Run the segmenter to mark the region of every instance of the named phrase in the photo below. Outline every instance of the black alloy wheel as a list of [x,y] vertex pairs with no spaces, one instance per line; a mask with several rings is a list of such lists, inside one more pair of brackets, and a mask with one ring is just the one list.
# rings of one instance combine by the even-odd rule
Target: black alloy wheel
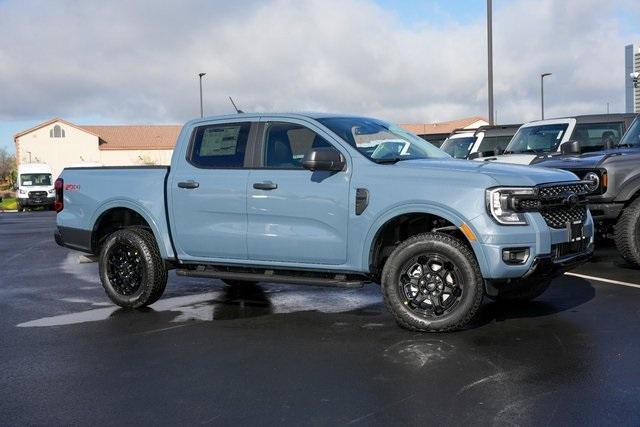
[[428,318],[433,318],[444,315],[453,310],[460,300],[463,293],[462,282],[457,268],[451,260],[441,255],[429,253],[417,257],[406,263],[402,271],[398,285],[399,290],[406,306],[418,314]]

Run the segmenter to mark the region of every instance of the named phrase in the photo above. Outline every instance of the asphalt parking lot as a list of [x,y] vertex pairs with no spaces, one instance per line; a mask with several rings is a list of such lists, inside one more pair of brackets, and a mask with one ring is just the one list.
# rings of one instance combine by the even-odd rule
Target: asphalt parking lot
[[377,284],[354,290],[266,284],[237,293],[215,280],[179,278],[172,273],[164,298],[146,310],[127,312],[112,306],[100,287],[95,263],[78,264],[78,254],[55,245],[52,237],[55,217],[49,212],[0,213],[0,424],[251,424],[344,425],[525,424],[640,424],[640,372],[638,368],[640,312],[640,271],[628,268],[611,247],[598,250],[595,260],[573,273],[624,283],[628,285],[572,276],[557,279],[550,290],[533,303],[509,308],[485,300],[479,320],[466,331],[446,334],[413,334],[397,327],[383,305]]

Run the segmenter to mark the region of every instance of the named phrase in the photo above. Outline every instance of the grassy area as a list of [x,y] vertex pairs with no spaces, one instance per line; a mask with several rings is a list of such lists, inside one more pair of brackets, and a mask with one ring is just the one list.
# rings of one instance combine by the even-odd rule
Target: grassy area
[[0,210],[13,210],[17,209],[17,202],[15,198],[3,198],[2,202],[0,202]]

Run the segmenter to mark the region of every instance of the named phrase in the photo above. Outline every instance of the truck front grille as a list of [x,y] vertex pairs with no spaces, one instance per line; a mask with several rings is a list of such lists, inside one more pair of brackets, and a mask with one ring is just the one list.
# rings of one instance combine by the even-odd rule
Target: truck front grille
[[586,196],[589,192],[588,183],[579,181],[571,183],[561,184],[544,185],[538,186],[538,197],[543,200],[562,198],[564,194],[570,193],[574,193],[579,196]]
[[557,229],[566,228],[568,222],[572,223],[576,221],[584,222],[587,214],[587,206],[582,205],[571,207],[559,207],[541,210],[540,212],[548,226]]
[[28,194],[29,198],[46,198],[47,196],[47,192],[45,191],[30,191]]

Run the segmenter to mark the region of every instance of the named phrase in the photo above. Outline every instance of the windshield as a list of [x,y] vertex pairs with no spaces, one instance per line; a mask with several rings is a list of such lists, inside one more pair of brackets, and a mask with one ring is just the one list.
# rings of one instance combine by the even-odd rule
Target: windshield
[[445,140],[440,149],[444,151],[448,154],[455,158],[463,159],[467,158],[472,147],[475,141],[475,137],[471,136],[470,137],[448,138]]
[[556,151],[569,125],[565,123],[563,124],[551,124],[534,126],[522,127],[516,133],[506,149],[505,154],[538,153],[542,153]]
[[20,181],[22,186],[51,186],[51,174],[22,174],[20,177]]
[[354,147],[362,154],[371,160],[379,163],[394,162],[403,160],[450,157],[448,155],[425,140],[398,127],[375,119],[352,117],[347,118],[337,117],[318,119],[317,120]]
[[630,128],[627,130],[619,144],[619,146],[623,146],[632,147],[640,146],[640,119],[636,119]]

